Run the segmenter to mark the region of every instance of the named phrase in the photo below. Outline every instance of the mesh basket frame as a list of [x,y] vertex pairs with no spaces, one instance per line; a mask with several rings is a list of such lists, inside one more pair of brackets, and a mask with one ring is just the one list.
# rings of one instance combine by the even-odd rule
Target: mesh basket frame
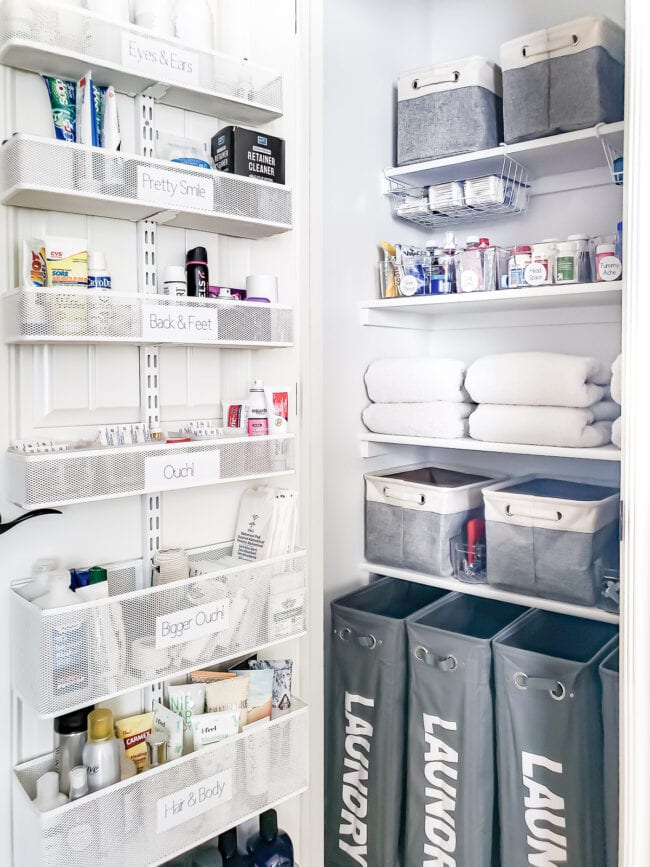
[[[269,725],[193,753],[50,811],[41,813],[31,802],[38,777],[53,768],[54,756],[48,755],[18,766],[13,773],[14,813],[14,849],[15,867],[121,867],[125,865],[157,865],[245,820],[306,790],[308,783],[308,708],[294,697],[291,710],[276,716]],[[229,768],[232,775],[232,797],[221,805],[170,829],[157,832],[157,801]],[[268,777],[259,774],[259,766],[268,766]],[[261,776],[269,781],[267,786],[255,786]],[[89,834],[94,844],[89,845],[85,834]],[[254,768],[258,773],[253,782]]]

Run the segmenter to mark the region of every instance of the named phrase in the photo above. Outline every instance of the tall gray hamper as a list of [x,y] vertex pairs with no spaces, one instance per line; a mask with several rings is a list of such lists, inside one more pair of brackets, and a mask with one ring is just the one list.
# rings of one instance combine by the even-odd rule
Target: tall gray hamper
[[617,489],[554,478],[531,475],[499,483],[484,489],[487,555],[487,579],[489,584],[513,591],[590,606],[596,605],[600,601],[603,564],[609,562],[618,545],[619,493]]
[[327,867],[396,867],[401,864],[405,760],[407,660],[405,619],[445,595],[446,591],[389,578],[385,578],[332,602],[333,635],[331,693],[326,712],[328,722],[328,758],[325,838]]
[[502,139],[502,95],[501,72],[498,66],[482,57],[469,57],[448,64],[431,66],[401,75],[398,80],[397,137],[398,166],[421,161],[497,147]]
[[491,640],[527,610],[511,604],[452,593],[407,620],[409,663],[409,681],[405,861],[408,866],[426,863],[452,863],[474,867],[498,867],[498,845],[496,795],[495,735]]
[[605,867],[601,695],[598,665],[614,647],[618,630],[609,624],[535,610],[510,627],[493,644],[496,688],[497,746],[502,867],[523,867],[528,864],[567,864],[571,867]]
[[504,136],[506,144],[591,127],[597,124],[621,121],[624,115],[624,30],[606,17],[584,17],[549,29],[527,34],[502,45]]
[[605,822],[607,867],[618,867],[619,799],[619,653],[618,648],[604,660],[599,668],[602,687],[602,707],[604,738],[604,780],[605,802]]
[[365,474],[366,495],[365,502],[365,554],[368,561],[376,564],[396,566],[441,576],[451,576],[453,572],[451,553],[451,538],[462,534],[468,520],[483,515],[483,502],[482,489],[494,482],[493,478],[477,475],[471,471],[420,464],[375,474]]

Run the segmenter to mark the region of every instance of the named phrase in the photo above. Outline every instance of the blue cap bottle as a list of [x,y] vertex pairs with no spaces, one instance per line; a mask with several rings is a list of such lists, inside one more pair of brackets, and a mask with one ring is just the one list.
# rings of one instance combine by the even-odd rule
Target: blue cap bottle
[[293,843],[284,830],[278,829],[277,820],[277,812],[271,808],[260,815],[260,828],[259,833],[252,836],[247,842],[247,851],[252,858],[253,867],[294,867]]

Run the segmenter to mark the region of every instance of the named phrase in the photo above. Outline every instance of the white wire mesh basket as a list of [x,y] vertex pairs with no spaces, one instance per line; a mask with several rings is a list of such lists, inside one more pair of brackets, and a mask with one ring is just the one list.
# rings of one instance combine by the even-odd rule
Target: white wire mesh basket
[[171,762],[47,812],[40,812],[33,804],[37,778],[54,767],[54,755],[48,755],[18,766],[13,774],[14,867],[153,867],[306,790],[308,783],[308,709],[298,698],[293,698],[291,710],[279,714],[268,724]]
[[169,490],[276,476],[295,471],[293,434],[274,436],[242,437],[225,437],[205,443],[175,444],[149,444],[138,446],[92,449],[32,455],[8,451],[7,456],[7,476],[8,498],[14,503],[25,508],[56,506]]
[[146,294],[26,288],[9,291],[0,298],[4,336],[7,343],[41,343],[50,342],[83,343],[113,342],[197,345],[212,345],[224,347],[266,348],[291,346],[293,341],[293,308],[254,302],[226,301]]
[[142,561],[107,566],[111,597],[58,609],[43,609],[22,598],[17,592],[11,592],[12,676],[16,692],[43,717],[56,716],[144,686],[151,683],[230,659],[303,634],[306,628],[306,551],[299,549],[288,555],[232,568],[220,566],[219,560],[231,553],[232,543],[190,550],[190,565],[213,563],[213,569],[199,576],[161,586],[141,589]]
[[20,133],[7,140],[0,151],[1,200],[7,205],[134,220],[151,219],[170,225],[254,239],[291,230],[292,200],[290,189],[286,186],[223,172],[199,168],[66,142]]
[[390,178],[390,192],[394,216],[427,228],[438,228],[456,224],[484,221],[486,217],[523,215],[527,210],[530,196],[530,181],[528,169],[506,155],[489,174],[449,181],[420,188],[409,185],[395,179]]
[[135,95],[149,89],[152,95],[161,102],[228,120],[262,124],[282,115],[282,79],[278,72],[234,57],[184,44],[175,39],[158,36],[140,27],[102,17],[84,9],[47,0],[7,0],[0,11],[0,62],[6,65],[77,80],[91,67],[97,84],[112,85],[119,91]]

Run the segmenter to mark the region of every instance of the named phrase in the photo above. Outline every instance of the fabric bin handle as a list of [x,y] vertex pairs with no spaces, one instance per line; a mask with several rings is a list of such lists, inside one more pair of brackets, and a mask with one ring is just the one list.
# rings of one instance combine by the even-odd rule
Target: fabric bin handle
[[383,495],[385,498],[394,500],[400,502],[406,502],[424,506],[426,502],[426,498],[424,494],[414,495],[407,495],[401,496],[395,493],[392,493],[392,489],[388,486],[383,486]]
[[512,679],[514,684],[517,689],[524,691],[528,689],[533,689],[543,691],[548,691],[552,698],[557,701],[562,701],[567,696],[567,692],[566,688],[562,682],[550,678],[530,677],[522,672],[517,672]]
[[505,507],[505,515],[512,517],[521,517],[535,519],[539,519],[560,522],[564,514],[556,509],[550,509],[542,505],[536,506],[530,503],[525,506],[514,506],[508,503]]
[[417,646],[413,652],[416,659],[421,662],[432,667],[436,667],[445,672],[454,671],[458,666],[458,660],[452,655],[441,657],[436,656],[423,646]]
[[338,637],[341,641],[346,642],[353,641],[362,647],[373,650],[382,644],[382,640],[376,638],[373,634],[365,635],[360,635],[354,632],[348,627],[342,627],[344,628],[334,630],[334,635]]
[[537,56],[566,48],[574,47],[578,45],[580,41],[580,37],[574,33],[552,45],[548,40],[538,46],[524,45],[522,48],[522,55],[526,58]]
[[413,90],[417,90],[431,86],[435,86],[448,83],[451,84],[457,83],[460,79],[460,72],[456,70],[451,73],[451,77],[436,78],[435,76],[427,77],[425,76],[414,79],[412,83]]

